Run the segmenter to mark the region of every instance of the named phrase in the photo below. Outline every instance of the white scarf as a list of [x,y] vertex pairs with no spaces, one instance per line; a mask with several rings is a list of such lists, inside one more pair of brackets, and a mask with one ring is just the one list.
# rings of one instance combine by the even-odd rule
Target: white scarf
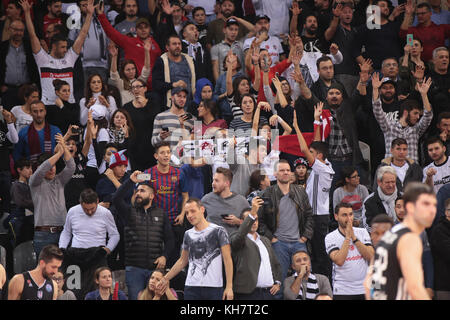
[[[319,293],[319,288],[316,276],[314,274],[310,273],[308,279],[307,278],[306,291],[306,296],[304,295],[303,288],[303,283],[300,287],[299,295],[297,296],[296,300],[314,300]],[[298,275],[297,272],[296,274],[295,272],[295,279]]]
[[388,206],[387,214],[394,220],[394,223],[397,223],[398,220],[396,216],[395,209],[395,201],[397,198],[397,188],[395,188],[395,190],[393,194],[389,196],[384,194],[381,189],[379,185],[377,188],[378,194],[383,203],[386,203]]
[[187,54],[195,60],[196,60],[196,49],[197,51],[200,47],[202,58],[203,61],[204,53],[203,49],[200,43],[198,42],[195,44],[193,44],[185,40],[182,41],[188,45],[187,50],[188,48],[188,50]]

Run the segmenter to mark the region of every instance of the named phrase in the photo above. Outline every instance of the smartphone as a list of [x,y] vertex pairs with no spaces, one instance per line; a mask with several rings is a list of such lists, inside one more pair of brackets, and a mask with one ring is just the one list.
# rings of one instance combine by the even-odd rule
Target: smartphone
[[189,113],[185,113],[186,120],[192,119],[193,115]]
[[170,130],[166,127],[164,127],[163,126],[162,131],[168,132]]
[[149,181],[151,179],[151,175],[150,174],[142,173],[143,174],[138,174],[137,177],[138,180],[142,180]]
[[413,46],[413,34],[407,34],[407,44],[411,46]]
[[230,215],[226,214],[221,214],[221,216],[224,220],[225,219]]
[[82,128],[72,128],[74,127],[71,128],[72,134],[77,135],[81,134],[82,132]]

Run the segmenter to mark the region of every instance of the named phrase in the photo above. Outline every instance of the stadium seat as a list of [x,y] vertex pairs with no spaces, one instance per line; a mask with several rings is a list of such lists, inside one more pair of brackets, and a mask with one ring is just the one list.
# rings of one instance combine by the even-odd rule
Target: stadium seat
[[361,141],[359,141],[359,146],[364,160],[368,162],[368,171],[370,174],[371,170],[371,163],[370,146],[367,144]]
[[33,246],[33,241],[29,241],[20,244],[15,248],[13,253],[14,265],[14,273],[17,274],[22,273],[26,271],[34,269],[36,266],[36,261],[37,261],[35,252]]
[[6,249],[2,246],[0,246],[0,263],[6,270]]

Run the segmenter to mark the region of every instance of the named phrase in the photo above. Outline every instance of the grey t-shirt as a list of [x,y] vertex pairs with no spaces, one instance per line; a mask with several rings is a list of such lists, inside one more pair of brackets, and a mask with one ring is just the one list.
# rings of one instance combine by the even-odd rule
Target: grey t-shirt
[[290,199],[289,194],[285,194],[280,200],[279,211],[279,220],[278,227],[274,234],[275,237],[279,240],[287,242],[298,242],[300,238],[299,230],[298,226],[299,224],[297,212],[294,202]]
[[121,33],[122,34],[126,35],[129,33],[133,34],[135,37],[136,33],[136,24],[137,18],[136,21],[131,22],[126,20],[124,20],[116,25],[115,24],[115,29]]
[[170,74],[170,80],[172,83],[177,81],[182,80],[187,84],[187,89],[191,95],[191,88],[192,90],[191,83],[191,71],[189,67],[188,63],[185,57],[183,56],[181,62],[175,62],[168,58],[169,62]]
[[201,201],[205,208],[207,213],[207,221],[211,222],[215,224],[223,227],[227,230],[228,234],[230,234],[235,231],[237,231],[239,226],[235,225],[230,225],[222,222],[223,217],[222,219],[221,215],[225,214],[226,215],[231,214],[239,218],[240,215],[243,209],[250,207],[246,199],[241,195],[233,193],[229,198],[223,198],[219,195],[213,192],[210,192],[203,197]]

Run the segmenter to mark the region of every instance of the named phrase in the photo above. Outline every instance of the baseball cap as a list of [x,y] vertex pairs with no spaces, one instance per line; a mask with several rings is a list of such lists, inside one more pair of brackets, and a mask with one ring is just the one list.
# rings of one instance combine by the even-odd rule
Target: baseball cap
[[102,106],[104,105],[94,104],[90,109],[91,112],[92,110],[92,116],[94,120],[99,120],[106,117],[106,107]]
[[239,26],[239,24],[237,20],[233,19],[228,19],[225,25],[225,27],[228,27],[232,25],[236,25]]
[[109,168],[111,168],[111,169],[117,166],[122,165],[128,166],[128,160],[124,153],[125,150],[122,150],[122,151],[115,153],[111,156],[109,164]]
[[187,89],[182,87],[176,87],[172,89],[172,95],[174,95],[178,93],[183,91],[188,95],[189,93]]
[[149,27],[150,25],[150,23],[148,19],[146,18],[139,18],[136,22],[135,26],[136,24],[136,28],[138,25],[143,23],[148,25]]
[[387,83],[389,83],[393,85],[394,87],[396,86],[396,82],[393,80],[387,77],[386,77],[382,79],[382,83],[381,86]]
[[256,17],[255,23],[256,23],[260,20],[262,19],[266,19],[269,23],[270,22],[270,18],[266,15],[260,15]]

